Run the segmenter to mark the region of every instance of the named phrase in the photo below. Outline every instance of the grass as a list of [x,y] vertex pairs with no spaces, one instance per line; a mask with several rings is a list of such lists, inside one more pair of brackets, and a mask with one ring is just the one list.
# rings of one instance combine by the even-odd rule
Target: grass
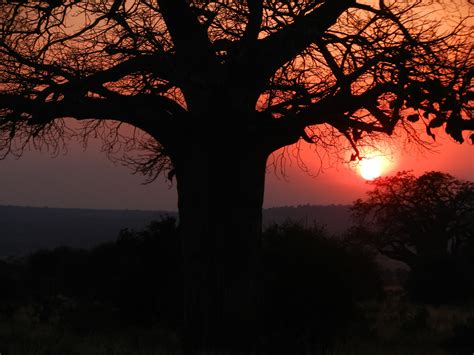
[[[398,297],[393,297],[381,302],[369,302],[361,305],[367,324],[366,330],[361,332],[358,324],[353,325],[355,332],[336,342],[334,346],[323,351],[309,351],[307,355],[436,355],[471,354],[474,350],[468,347],[458,349],[445,346],[455,333],[456,327],[474,317],[474,305],[434,307],[412,304]],[[18,309],[16,313],[8,319],[0,320],[0,354],[5,355],[163,355],[180,355],[180,348],[177,336],[169,331],[157,328],[150,329],[106,327],[86,332],[79,332],[72,330],[59,321],[45,323],[40,321],[33,306]],[[94,329],[94,322],[92,318],[90,329]]]
[[179,354],[177,343],[172,344],[159,330],[152,330],[146,331],[137,329],[133,329],[119,333],[108,334],[104,333],[78,334],[47,325],[23,326],[2,324],[0,328],[0,345],[5,348],[0,349],[2,355],[126,355],[130,354],[145,355]]

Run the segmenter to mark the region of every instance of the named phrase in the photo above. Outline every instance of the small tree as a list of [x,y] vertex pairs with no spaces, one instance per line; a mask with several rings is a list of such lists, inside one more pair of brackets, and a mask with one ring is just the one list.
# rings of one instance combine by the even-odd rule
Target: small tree
[[[432,128],[445,126],[446,132],[459,142],[463,141],[463,131],[472,129],[472,56],[467,15],[459,15],[452,26],[430,15],[434,7],[443,7],[443,1],[414,1],[296,0],[205,1],[201,0],[64,0],[0,1],[0,153],[20,156],[25,147],[48,147],[56,151],[72,133],[65,118],[72,118],[85,123],[79,134],[86,138],[95,135],[103,137],[107,151],[115,151],[120,144],[144,149],[138,157],[125,159],[151,178],[164,171],[177,180],[180,229],[182,235],[185,294],[185,338],[197,347],[233,335],[225,331],[228,325],[240,325],[241,333],[237,341],[242,344],[243,333],[254,339],[258,325],[259,244],[266,162],[272,152],[302,139],[319,147],[340,146],[342,137],[358,154],[357,144],[382,134],[391,135],[398,129],[406,130],[415,141],[420,139],[411,124],[422,119],[429,135]],[[120,128],[127,124],[132,126],[125,138]],[[468,7],[464,0],[458,5]]]

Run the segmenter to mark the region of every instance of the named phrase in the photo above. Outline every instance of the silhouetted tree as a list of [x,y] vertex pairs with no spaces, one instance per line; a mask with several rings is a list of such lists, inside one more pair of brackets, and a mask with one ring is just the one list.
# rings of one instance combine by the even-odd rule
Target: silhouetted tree
[[357,200],[354,204],[352,210],[354,218],[359,225],[368,229],[367,242],[376,247],[378,251],[389,257],[403,262],[412,267],[422,258],[452,255],[456,255],[462,247],[472,242],[474,230],[474,183],[456,179],[448,174],[437,172],[428,172],[418,177],[414,176],[411,172],[404,171],[392,176],[378,178],[372,182],[374,189],[368,192],[366,200]]
[[448,174],[432,171],[417,177],[410,172],[402,171],[393,176],[378,178],[372,182],[375,188],[367,193],[367,199],[355,201],[352,209],[357,225],[353,231],[352,238],[374,247],[382,254],[405,263],[412,269],[410,287],[413,292],[420,295],[422,299],[442,301],[447,300],[447,294],[458,294],[459,299],[463,296],[461,287],[467,287],[464,291],[469,293],[474,284],[472,277],[463,278],[470,274],[474,264],[469,262],[474,236],[474,183],[457,179]]
[[[177,180],[180,227],[183,239],[183,262],[185,278],[185,314],[187,343],[198,347],[233,335],[225,330],[230,324],[241,329],[251,343],[258,327],[259,241],[266,160],[273,151],[303,139],[320,147],[341,145],[338,137],[346,138],[358,156],[357,143],[381,134],[392,134],[397,127],[409,133],[412,139],[420,139],[411,123],[422,119],[430,136],[432,128],[444,125],[447,132],[458,141],[463,141],[462,132],[473,128],[471,98],[472,61],[469,32],[460,16],[449,12],[449,21],[435,20],[430,7],[444,7],[442,2],[427,1],[373,2],[308,0],[288,1],[253,0],[241,1],[166,0],[148,1],[44,1],[2,1],[0,5],[0,148],[3,154],[20,155],[25,147],[60,149],[72,132],[64,118],[71,117],[84,122],[81,136],[101,135],[110,153],[123,143],[127,152],[135,146],[144,150],[137,156],[124,158],[152,178],[163,171]],[[133,126],[124,137],[121,128],[126,124]],[[460,1],[460,14],[469,4]]]

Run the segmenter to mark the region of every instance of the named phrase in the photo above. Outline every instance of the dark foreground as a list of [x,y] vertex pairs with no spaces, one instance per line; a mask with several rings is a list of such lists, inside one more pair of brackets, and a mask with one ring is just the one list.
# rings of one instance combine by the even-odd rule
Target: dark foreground
[[[402,300],[398,297],[392,296],[384,301],[367,303],[362,305],[366,322],[353,324],[353,334],[344,336],[323,350],[308,350],[308,354],[338,354],[369,355],[397,354],[429,355],[472,354],[474,347],[474,305],[434,307],[416,305]],[[40,321],[36,309],[32,306],[20,308],[9,320],[4,318],[0,324],[0,335],[1,353],[8,355],[124,355],[181,354],[179,340],[175,333],[156,326],[150,328],[136,327],[121,327],[106,318],[110,316],[97,312],[75,316],[89,318],[75,321],[87,323],[82,330],[80,324],[75,324],[76,329],[71,329],[69,324],[66,328],[60,316],[45,323]],[[286,354],[293,354],[292,349],[288,346]]]
[[[442,285],[447,279],[452,287],[457,275],[448,275],[450,269],[429,274],[429,279],[411,275],[383,272],[370,251],[332,238],[320,227],[303,227],[293,222],[269,227],[263,235],[263,291],[261,310],[262,326],[255,354],[325,354],[377,355],[390,354],[471,355],[474,350],[474,300],[468,292],[460,293]],[[58,355],[181,354],[182,345],[180,341],[182,293],[178,235],[174,218],[151,223],[144,231],[122,231],[117,240],[89,250],[62,248],[38,252],[24,258],[0,263],[0,355]],[[232,337],[238,342],[239,328]],[[471,290],[469,285],[458,289]]]

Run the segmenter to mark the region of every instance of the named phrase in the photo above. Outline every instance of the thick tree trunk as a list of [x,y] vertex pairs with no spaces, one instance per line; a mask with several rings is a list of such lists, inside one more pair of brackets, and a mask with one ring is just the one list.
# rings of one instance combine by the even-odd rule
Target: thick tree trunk
[[179,213],[183,252],[184,286],[184,342],[187,352],[200,349],[235,349],[250,348],[255,345],[259,331],[259,308],[261,271],[260,262],[260,246],[262,207],[264,190],[265,168],[267,155],[247,142],[238,142],[235,147],[223,146],[202,146],[196,143],[176,165],[176,174],[178,185]]

